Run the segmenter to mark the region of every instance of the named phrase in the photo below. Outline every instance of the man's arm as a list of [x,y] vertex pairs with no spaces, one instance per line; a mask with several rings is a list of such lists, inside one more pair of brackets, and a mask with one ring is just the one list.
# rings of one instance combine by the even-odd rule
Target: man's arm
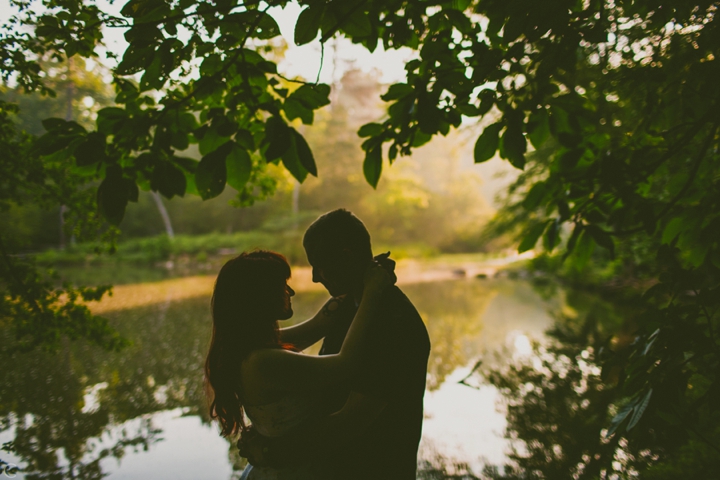
[[317,342],[325,336],[330,328],[345,297],[331,297],[313,317],[299,324],[280,329],[280,342],[292,344],[299,350],[303,350]]
[[305,424],[294,432],[279,438],[268,439],[252,431],[244,433],[238,443],[240,455],[248,459],[254,467],[284,467],[302,464],[311,459],[321,459],[331,457],[334,451],[365,432],[376,421],[388,403],[378,397],[352,391],[342,409],[330,415]]

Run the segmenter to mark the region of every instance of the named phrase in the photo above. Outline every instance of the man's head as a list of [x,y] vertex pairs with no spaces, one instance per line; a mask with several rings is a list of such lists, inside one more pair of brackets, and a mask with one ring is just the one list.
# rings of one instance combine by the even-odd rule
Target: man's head
[[365,226],[360,219],[350,212],[344,209],[337,209],[321,216],[309,227],[304,236],[303,243],[309,262],[313,268],[313,282],[322,283],[332,296],[336,296],[351,293],[353,289],[361,285],[365,269],[373,259],[370,236]]

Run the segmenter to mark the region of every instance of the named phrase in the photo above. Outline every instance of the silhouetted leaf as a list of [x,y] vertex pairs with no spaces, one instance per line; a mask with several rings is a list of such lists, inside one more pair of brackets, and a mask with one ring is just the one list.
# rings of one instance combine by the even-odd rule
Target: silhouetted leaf
[[265,155],[266,160],[270,162],[281,157],[291,146],[292,142],[292,138],[291,131],[287,124],[279,117],[273,116],[268,119],[266,123],[266,133],[264,142],[268,145]]
[[293,128],[292,131],[294,137],[295,147],[299,162],[307,172],[316,177],[317,177],[317,168],[313,154],[307,142],[303,136]]
[[90,132],[87,136],[84,142],[78,145],[75,149],[74,153],[76,160],[78,166],[86,166],[102,161],[106,158],[105,151],[106,144],[104,135],[98,132]]
[[639,422],[643,415],[650,401],[652,395],[653,389],[649,388],[647,392],[637,404],[634,409],[633,413],[628,423],[627,430],[631,429]]
[[234,146],[226,158],[227,184],[239,191],[242,191],[250,178],[253,166],[251,158],[247,151],[238,145],[234,145]]
[[403,83],[397,83],[390,86],[387,92],[381,96],[381,100],[388,101],[395,100],[412,94],[415,90],[410,85]]
[[533,185],[528,193],[522,203],[524,209],[528,211],[532,211],[536,209],[541,203],[545,197],[547,193],[547,186],[545,182],[538,182]]
[[325,5],[320,3],[304,9],[299,16],[295,26],[294,37],[294,41],[296,45],[303,45],[312,41],[317,37],[320,27],[325,8]]
[[509,124],[504,133],[501,140],[503,149],[506,156],[509,161],[515,168],[524,169],[525,163],[525,154],[527,146],[527,143],[522,131],[522,124],[518,121],[514,121]]
[[382,150],[381,146],[377,146],[365,152],[366,154],[363,165],[363,172],[367,182],[374,188],[376,188],[382,172]]
[[542,108],[543,109],[535,110],[530,116],[528,122],[528,137],[534,148],[537,149],[542,146],[550,135],[549,116],[546,109]]
[[586,265],[592,254],[595,246],[595,243],[585,227],[581,231],[574,249],[575,259],[575,263],[580,270]]
[[614,242],[609,234],[596,225],[591,224],[586,227],[587,232],[590,234],[597,244],[607,249],[614,258]]
[[198,191],[202,199],[205,200],[216,197],[224,190],[227,179],[227,174],[226,159],[233,147],[233,142],[228,142],[203,157],[198,166],[195,176],[195,183]]
[[362,126],[358,131],[358,137],[370,137],[379,135],[384,132],[384,127],[382,124],[374,123],[369,123]]
[[176,195],[182,198],[185,194],[186,188],[186,179],[184,174],[178,167],[167,161],[158,161],[154,169],[151,179],[151,188],[169,199]]
[[681,217],[675,217],[666,225],[663,231],[662,236],[662,243],[667,244],[671,243],[683,230],[684,225],[684,219]]
[[522,253],[526,251],[530,250],[534,248],[538,240],[543,233],[549,222],[542,222],[534,225],[528,230],[518,248],[518,253]]
[[298,155],[297,142],[297,137],[300,135],[295,135],[294,129],[290,129],[290,146],[286,149],[281,158],[284,166],[295,178],[298,182],[302,183],[307,176],[308,172],[301,163]]
[[130,186],[134,183],[123,177],[121,169],[118,166],[108,167],[106,176],[98,188],[97,195],[97,202],[98,208],[102,216],[110,223],[114,225],[119,225],[123,219],[128,201],[135,190]]
[[630,401],[621,408],[611,422],[610,427],[607,432],[606,437],[610,437],[616,432],[618,428],[622,423],[634,409],[637,403],[637,399]]
[[476,142],[474,149],[474,159],[475,163],[481,163],[491,159],[495,154],[498,149],[499,141],[499,134],[502,124],[496,123],[484,128],[485,129]]

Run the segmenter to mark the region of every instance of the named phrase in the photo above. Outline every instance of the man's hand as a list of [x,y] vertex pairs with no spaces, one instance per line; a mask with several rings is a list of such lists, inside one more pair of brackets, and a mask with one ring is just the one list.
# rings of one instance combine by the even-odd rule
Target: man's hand
[[254,427],[251,426],[242,432],[237,444],[240,456],[248,459],[249,463],[255,467],[259,467],[270,466],[270,452],[271,448],[269,439],[260,435]]

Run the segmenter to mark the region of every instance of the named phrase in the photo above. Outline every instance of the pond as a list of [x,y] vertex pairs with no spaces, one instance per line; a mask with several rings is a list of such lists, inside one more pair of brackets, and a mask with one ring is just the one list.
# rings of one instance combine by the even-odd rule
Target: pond
[[[233,445],[219,436],[216,425],[209,422],[202,382],[202,366],[210,334],[209,297],[213,277],[193,277],[117,287],[113,298],[97,307],[133,345],[119,353],[108,353],[87,345],[68,344],[58,353],[6,354],[7,340],[0,345],[0,441],[5,446],[0,458],[23,468],[16,478],[100,478],[107,473],[111,479],[231,479],[245,466]],[[543,332],[553,323],[549,312],[563,307],[559,293],[545,300],[524,280],[467,277],[405,284],[400,286],[415,304],[427,326],[432,342],[425,406],[425,423],[420,455],[424,468],[440,465],[465,464],[478,473],[484,464],[502,464],[507,451],[506,420],[498,389],[475,378],[464,382],[480,357],[501,362],[532,353],[531,342],[543,339]],[[311,315],[326,301],[326,294],[308,284],[300,273],[294,306],[297,322]]]

